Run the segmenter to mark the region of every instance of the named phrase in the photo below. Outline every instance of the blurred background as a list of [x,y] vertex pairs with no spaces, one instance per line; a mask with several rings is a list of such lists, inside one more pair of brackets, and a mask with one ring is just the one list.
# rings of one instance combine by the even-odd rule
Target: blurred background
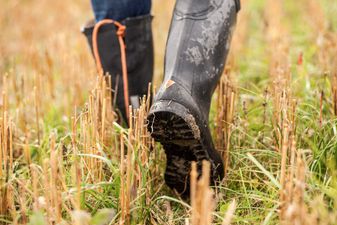
[[[210,125],[217,148],[227,154],[229,162],[228,176],[218,189],[215,211],[218,224],[222,223],[222,218],[232,200],[238,201],[234,220],[236,224],[279,224],[280,220],[289,221],[284,224],[327,224],[336,225],[337,161],[337,15],[337,0],[241,0],[242,8],[239,14],[225,73],[214,96],[210,119]],[[0,159],[0,203],[0,222],[14,218],[24,221],[20,213],[34,208],[32,202],[34,191],[30,184],[29,164],[31,159],[40,169],[45,160],[52,160],[50,136],[55,135],[57,144],[65,155],[64,169],[67,173],[64,179],[67,185],[63,185],[63,179],[56,186],[63,206],[68,205],[67,187],[73,188],[72,161],[73,147],[71,143],[72,119],[76,113],[85,118],[88,99],[100,110],[99,95],[102,87],[97,87],[97,76],[95,63],[80,27],[93,16],[89,0],[0,0],[0,157],[4,157],[8,141],[5,137],[12,128],[14,134],[11,166],[8,161]],[[158,145],[156,149],[162,154],[158,164],[149,159],[145,179],[153,181],[154,186],[139,182],[138,193],[147,199],[134,195],[134,224],[148,223],[160,224],[185,224],[191,209],[173,193],[169,192],[163,183],[162,172],[165,168],[163,152]],[[106,176],[99,176],[83,181],[83,187],[97,191],[82,198],[83,208],[91,213],[99,208],[112,207],[119,211],[119,178],[125,175],[117,173],[112,176],[110,170],[102,169]],[[175,0],[153,0],[153,27],[155,50],[155,67],[154,86],[159,87],[162,78],[165,45]],[[281,168],[281,160],[289,157],[280,154],[285,145],[285,149],[296,153],[297,160],[283,160],[289,164]],[[40,170],[41,184],[38,188],[42,195],[49,195],[50,190],[44,186],[44,170]],[[100,142],[92,131],[92,146],[96,154],[101,154]],[[91,185],[102,181],[112,184],[105,193]],[[78,137],[85,139],[86,128],[80,127]],[[120,171],[118,158],[114,162],[112,171]],[[62,207],[62,215],[69,220],[70,211]],[[86,125],[99,126],[89,118]],[[105,128],[108,132],[115,129],[110,123]],[[92,171],[83,170],[83,180]],[[26,202],[22,200],[22,189],[25,189]],[[12,171],[2,176],[3,168]],[[280,181],[287,174],[288,183]],[[110,153],[112,147],[108,145],[105,150]],[[86,150],[79,140],[78,147]],[[140,171],[139,164],[135,164],[135,170]],[[118,146],[111,155],[119,151]],[[289,137],[286,143],[282,137]],[[111,161],[108,154],[105,161]]]

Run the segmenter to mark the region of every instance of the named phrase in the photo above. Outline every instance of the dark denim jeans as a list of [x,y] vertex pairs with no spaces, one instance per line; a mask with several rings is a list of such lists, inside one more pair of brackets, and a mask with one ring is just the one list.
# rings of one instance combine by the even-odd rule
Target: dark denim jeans
[[120,21],[129,17],[134,17],[149,14],[151,9],[151,0],[91,0],[92,5],[96,20],[97,21],[99,21],[103,19],[112,19],[118,21]]

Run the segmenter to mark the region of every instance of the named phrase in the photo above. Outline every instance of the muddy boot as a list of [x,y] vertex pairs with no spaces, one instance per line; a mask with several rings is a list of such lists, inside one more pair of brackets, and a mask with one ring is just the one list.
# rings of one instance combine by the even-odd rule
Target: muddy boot
[[200,173],[202,161],[207,159],[211,164],[211,183],[220,180],[224,177],[224,167],[222,158],[215,148],[212,139],[208,123],[211,99],[217,84],[223,72],[227,55],[229,50],[231,36],[236,22],[236,15],[240,7],[239,1],[233,0],[177,0],[172,21],[166,49],[165,68],[165,75],[164,80],[156,96],[148,116],[148,129],[154,139],[162,144],[167,157],[167,165],[165,175],[165,180],[168,186],[183,195],[187,195],[189,191],[189,175],[192,161],[196,161]]
[[[126,55],[128,78],[128,85],[129,103],[135,108],[139,108],[139,99],[148,93],[148,86],[150,82],[152,82],[154,58],[153,53],[153,44],[151,22],[152,24],[152,16],[147,15],[132,18],[128,18],[120,22],[120,23],[126,27],[124,38],[124,40],[126,47]],[[114,24],[106,24],[101,26],[97,35],[97,42],[98,50],[104,74],[108,74],[111,75],[113,94],[113,105],[125,122],[127,118],[127,112],[125,104],[122,72],[121,51],[117,33],[118,29]],[[90,21],[82,30],[86,37],[93,53],[93,43],[92,39],[95,23],[94,21]]]

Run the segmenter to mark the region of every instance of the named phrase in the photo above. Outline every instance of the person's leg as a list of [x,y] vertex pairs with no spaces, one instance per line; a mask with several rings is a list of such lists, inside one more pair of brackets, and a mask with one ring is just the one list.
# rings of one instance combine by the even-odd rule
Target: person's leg
[[155,140],[162,143],[167,157],[167,165],[165,175],[165,180],[168,186],[185,195],[189,193],[189,176],[192,161],[196,161],[200,172],[202,161],[206,160],[210,162],[212,170],[210,177],[212,182],[224,178],[224,164],[221,156],[214,146],[208,124],[211,99],[217,84],[223,72],[239,7],[239,0],[177,0],[166,48],[164,81],[157,93],[148,116],[148,129]]
[[118,21],[120,21],[130,17],[135,17],[149,14],[151,9],[151,0],[91,0],[92,7],[94,12],[95,16],[97,22],[104,19],[112,19]]

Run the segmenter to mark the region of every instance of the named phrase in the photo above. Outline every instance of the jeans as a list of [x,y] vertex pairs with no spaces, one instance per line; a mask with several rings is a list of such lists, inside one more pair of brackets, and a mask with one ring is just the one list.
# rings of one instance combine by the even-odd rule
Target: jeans
[[124,20],[129,17],[134,17],[149,14],[151,9],[151,0],[91,0],[91,2],[95,16],[97,22],[104,19],[112,19],[118,21]]

